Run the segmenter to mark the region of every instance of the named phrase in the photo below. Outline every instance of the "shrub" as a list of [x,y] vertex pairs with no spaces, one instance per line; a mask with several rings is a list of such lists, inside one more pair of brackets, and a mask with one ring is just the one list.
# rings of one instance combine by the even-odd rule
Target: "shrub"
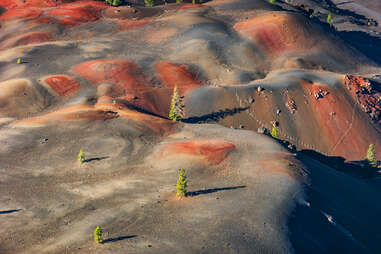
[[118,6],[123,4],[123,0],[105,0],[105,2],[113,6]]
[[144,0],[146,8],[147,7],[153,7],[155,4],[155,0]]
[[274,138],[278,138],[278,126],[277,128],[276,124],[274,124],[272,129],[271,132],[271,136]]
[[186,171],[182,168],[181,168],[179,173],[179,177],[177,181],[176,187],[177,191],[176,196],[180,198],[185,197],[187,193],[187,178],[185,172]]
[[85,156],[82,149],[80,149],[80,151],[78,155],[78,161],[82,162],[81,163],[85,162]]
[[169,119],[176,121],[181,120],[184,114],[183,111],[184,106],[182,102],[182,98],[179,95],[178,90],[176,85],[173,90],[173,93],[170,108],[169,115]]
[[269,0],[269,3],[274,4],[275,4],[276,0]]
[[97,243],[103,243],[102,230],[100,226],[97,226],[95,230],[94,231],[94,241]]
[[326,20],[329,25],[332,25],[333,24],[332,15],[330,12],[327,17],[327,20]]
[[375,167],[377,166],[377,162],[376,157],[374,146],[373,144],[370,144],[368,149],[366,159],[367,161],[370,166]]

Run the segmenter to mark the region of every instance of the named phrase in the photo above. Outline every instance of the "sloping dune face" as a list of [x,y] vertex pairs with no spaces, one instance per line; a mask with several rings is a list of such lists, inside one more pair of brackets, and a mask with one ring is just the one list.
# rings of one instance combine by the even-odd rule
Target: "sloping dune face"
[[[0,213],[2,224],[0,228],[0,253],[253,253],[304,253],[304,246],[323,252],[334,242],[336,253],[345,253],[349,250],[368,249],[378,254],[377,218],[360,218],[362,213],[356,210],[356,220],[352,219],[350,202],[343,193],[352,187],[342,179],[354,178],[349,183],[363,180],[334,171],[329,165],[322,166],[304,154],[309,152],[328,160],[341,161],[341,165],[361,168],[359,175],[377,181],[377,169],[365,166],[364,159],[370,144],[374,144],[376,159],[381,160],[381,106],[380,67],[343,40],[341,31],[325,23],[327,13],[321,13],[320,1],[311,1],[316,11],[312,16],[304,6],[294,6],[283,1],[215,0],[203,4],[177,3],[160,4],[157,0],[155,7],[144,7],[144,1],[136,0],[131,5],[111,6],[104,1],[48,0],[0,0]],[[322,224],[326,229],[315,232],[296,223],[296,232],[308,231],[303,244],[296,244],[287,228],[291,213],[297,203],[312,218],[311,223]],[[338,204],[333,211],[338,221],[320,206],[329,195],[324,186],[325,178],[319,176],[319,167],[341,185],[330,184],[328,189],[335,193],[329,202]],[[188,197],[176,198],[176,183],[180,167],[185,169],[188,179]],[[91,238],[97,224],[104,229],[105,245],[94,244]],[[350,13],[335,13],[334,21],[342,26],[354,20]],[[381,209],[370,200],[361,205],[378,214]],[[172,112],[182,112],[181,122],[168,119],[172,103]],[[314,191],[313,202],[306,197],[305,183]],[[80,163],[76,157],[82,148],[86,160]],[[361,182],[369,191],[378,187]],[[374,232],[362,226],[372,224]],[[179,94],[173,95],[175,86]]]

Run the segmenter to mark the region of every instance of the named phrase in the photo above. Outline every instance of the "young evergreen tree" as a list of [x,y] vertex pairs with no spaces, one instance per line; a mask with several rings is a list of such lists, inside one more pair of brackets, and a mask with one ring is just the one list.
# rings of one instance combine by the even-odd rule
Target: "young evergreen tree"
[[176,85],[173,90],[173,93],[170,108],[169,115],[169,119],[173,120],[174,121],[179,121],[184,115],[183,110],[184,106],[182,102],[182,98],[179,95],[178,90]]
[[155,4],[155,0],[144,0],[146,8],[147,7],[153,7]]
[[329,25],[332,25],[333,24],[332,15],[330,12],[327,17],[327,20],[326,20]]
[[272,129],[271,132],[271,136],[274,138],[278,138],[278,126],[277,128],[276,124],[274,124]]
[[103,243],[102,230],[100,226],[97,226],[95,230],[94,231],[94,241],[97,243]]
[[375,152],[374,145],[372,144],[370,144],[368,149],[366,159],[370,166],[375,167],[377,167],[376,153]]
[[185,197],[187,193],[187,177],[183,168],[181,168],[179,173],[179,177],[177,181],[176,187],[177,191],[176,196],[180,198]]
[[78,155],[78,161],[82,163],[85,162],[85,156],[82,149],[80,149],[80,151]]

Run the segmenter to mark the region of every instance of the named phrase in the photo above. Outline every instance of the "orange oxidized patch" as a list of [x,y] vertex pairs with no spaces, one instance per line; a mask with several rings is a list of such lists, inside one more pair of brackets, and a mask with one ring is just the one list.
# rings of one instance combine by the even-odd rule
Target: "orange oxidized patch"
[[47,84],[60,96],[64,97],[69,96],[73,94],[80,88],[80,84],[78,81],[71,77],[67,76],[53,76],[51,77],[45,78],[43,81]]

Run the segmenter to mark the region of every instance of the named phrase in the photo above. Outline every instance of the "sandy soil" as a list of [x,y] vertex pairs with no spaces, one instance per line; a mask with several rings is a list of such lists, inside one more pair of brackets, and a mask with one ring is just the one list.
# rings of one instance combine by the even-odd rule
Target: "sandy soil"
[[[289,1],[273,4],[260,0],[217,0],[195,5],[189,3],[160,5],[150,8],[139,5],[112,7],[100,1],[1,1],[0,25],[0,253],[312,253],[379,253],[380,205],[376,202],[380,191],[378,168],[368,168],[363,161],[369,144],[374,143],[377,152],[381,150],[381,83],[379,27],[369,21],[377,20],[378,16],[354,6],[358,3],[339,4],[335,1]],[[174,86],[184,98],[185,116],[180,123],[167,119]],[[174,194],[179,168],[185,168],[189,179],[188,197],[178,200]],[[95,244],[91,235],[98,224],[104,231],[105,244]],[[278,127],[278,140],[266,135],[275,122]],[[80,148],[88,159],[82,165],[76,160]],[[327,13],[333,13],[333,25],[326,24]],[[377,5],[363,5],[377,13]]]

